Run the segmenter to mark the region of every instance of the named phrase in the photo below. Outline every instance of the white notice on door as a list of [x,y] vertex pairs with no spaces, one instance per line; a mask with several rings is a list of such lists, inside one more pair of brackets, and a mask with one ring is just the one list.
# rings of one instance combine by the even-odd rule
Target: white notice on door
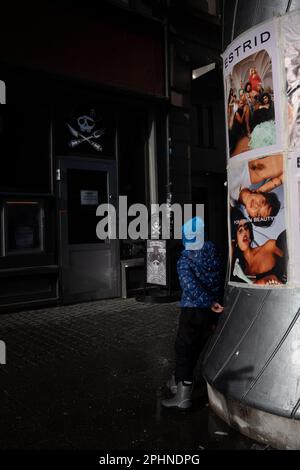
[[81,205],[98,205],[99,201],[98,196],[98,191],[90,190],[81,190],[80,193]]

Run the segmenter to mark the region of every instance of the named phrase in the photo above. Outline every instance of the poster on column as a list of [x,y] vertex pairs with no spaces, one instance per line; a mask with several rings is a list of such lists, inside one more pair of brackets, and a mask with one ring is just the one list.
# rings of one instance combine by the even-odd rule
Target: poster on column
[[227,134],[227,152],[230,159],[237,158],[241,160],[252,157],[261,156],[282,151],[281,118],[281,98],[279,80],[277,22],[274,20],[255,27],[237,38],[226,50],[223,55],[223,64]]
[[285,83],[287,110],[287,118],[288,144],[289,150],[288,157],[289,199],[290,228],[289,233],[290,237],[290,257],[291,261],[290,266],[291,275],[292,279],[296,285],[300,286],[300,77],[299,73],[300,67],[300,32],[299,28],[300,20],[300,11],[296,10],[281,18],[281,34],[283,46],[283,54],[285,70]]
[[282,18],[282,28],[281,33],[283,41],[283,50],[285,70],[285,88],[287,96],[288,136],[288,144],[290,149],[300,149],[300,78],[299,74],[300,66],[300,32],[299,28],[300,20],[300,11],[296,10]]
[[291,261],[290,266],[291,276],[295,284],[300,286],[300,151],[290,151],[288,157],[289,188],[289,207],[290,215],[289,232],[290,238],[290,257]]
[[284,159],[282,153],[248,160],[239,160],[233,161],[228,170],[228,187],[230,246],[230,284],[280,287],[287,283],[287,273],[288,255],[286,237],[286,227],[284,185]]

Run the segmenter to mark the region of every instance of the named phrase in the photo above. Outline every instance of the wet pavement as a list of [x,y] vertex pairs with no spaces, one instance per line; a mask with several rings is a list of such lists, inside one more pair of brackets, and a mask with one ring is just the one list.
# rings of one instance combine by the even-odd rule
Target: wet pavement
[[263,447],[231,429],[209,409],[205,388],[200,378],[194,392],[194,406],[192,412],[161,409],[160,402],[168,393],[165,384],[173,369],[173,345],[179,312],[178,304],[144,304],[131,299],[115,299],[46,309],[1,314],[0,319],[0,339],[6,343],[6,364],[0,365],[0,409],[1,415],[0,438],[0,449],[34,449],[161,450],[240,449],[265,449]]

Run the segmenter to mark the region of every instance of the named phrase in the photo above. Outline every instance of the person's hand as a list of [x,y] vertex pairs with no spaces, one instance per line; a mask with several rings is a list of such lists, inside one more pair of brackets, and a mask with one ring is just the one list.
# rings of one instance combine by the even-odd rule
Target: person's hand
[[224,307],[218,303],[216,302],[214,302],[211,307],[211,310],[216,313],[222,313],[224,309]]

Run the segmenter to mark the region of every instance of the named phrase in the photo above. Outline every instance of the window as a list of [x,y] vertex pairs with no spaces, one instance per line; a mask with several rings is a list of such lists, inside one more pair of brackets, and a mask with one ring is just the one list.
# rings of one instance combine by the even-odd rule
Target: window
[[104,243],[104,241],[99,239],[96,234],[96,226],[100,219],[96,215],[96,209],[99,204],[107,204],[109,199],[108,190],[108,175],[107,171],[82,170],[76,169],[68,169],[67,176],[68,200],[68,239],[70,244],[75,244]]
[[[0,106],[0,153],[1,157],[0,190],[4,192],[12,191],[15,192],[23,191],[36,192],[50,192],[50,119],[49,112],[46,105],[33,104],[29,106],[23,103],[17,104],[11,99],[12,103],[4,106]],[[7,86],[9,92],[9,83]]]
[[44,233],[43,226],[44,212],[41,203],[37,201],[6,201],[4,204],[4,217],[6,221],[5,225],[6,227],[4,237],[4,249],[5,255],[9,255],[25,253],[34,253],[44,251]]

